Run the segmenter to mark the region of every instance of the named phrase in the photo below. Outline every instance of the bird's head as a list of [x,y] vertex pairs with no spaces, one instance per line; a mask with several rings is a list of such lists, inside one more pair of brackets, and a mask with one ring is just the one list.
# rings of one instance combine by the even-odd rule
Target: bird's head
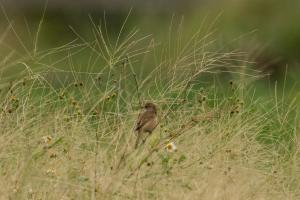
[[156,114],[156,109],[157,111],[156,106],[154,103],[148,102],[144,105],[144,108],[149,111],[154,111]]

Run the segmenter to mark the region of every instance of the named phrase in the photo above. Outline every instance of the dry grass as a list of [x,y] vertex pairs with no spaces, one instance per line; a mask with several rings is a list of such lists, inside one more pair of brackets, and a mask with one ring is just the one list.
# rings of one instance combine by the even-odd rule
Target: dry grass
[[[254,97],[245,85],[255,79],[254,75],[248,76],[244,68],[229,67],[238,62],[238,53],[212,53],[204,49],[209,42],[197,33],[187,41],[177,41],[175,50],[170,42],[159,54],[155,50],[156,43],[150,39],[148,45],[140,44],[145,38],[137,39],[134,31],[122,39],[118,37],[115,46],[106,41],[100,28],[94,25],[95,38],[91,43],[78,36],[83,43],[79,44],[71,43],[65,46],[40,53],[34,47],[34,55],[9,63],[2,64],[3,70],[5,66],[20,65],[25,66],[24,77],[2,89],[1,98],[0,131],[0,199],[210,199],[299,199],[300,195],[299,171],[300,166],[297,116],[292,112],[299,110],[295,101],[287,105],[276,96],[275,101],[265,102]],[[135,138],[132,130],[140,105],[147,100],[155,102],[159,106],[160,124],[145,144],[135,151],[133,147]],[[220,87],[216,82],[202,83],[201,75],[212,76],[217,70],[224,71],[236,72],[239,78],[237,82],[226,83],[227,87]],[[90,54],[85,72],[74,70],[75,59],[82,50],[90,49]],[[164,146],[170,142],[174,142],[177,147],[177,152],[168,152]],[[63,55],[52,63],[46,62],[47,57]],[[72,70],[59,69],[66,63]],[[36,70],[36,65],[43,66],[42,70]],[[103,66],[99,71],[97,65]]]

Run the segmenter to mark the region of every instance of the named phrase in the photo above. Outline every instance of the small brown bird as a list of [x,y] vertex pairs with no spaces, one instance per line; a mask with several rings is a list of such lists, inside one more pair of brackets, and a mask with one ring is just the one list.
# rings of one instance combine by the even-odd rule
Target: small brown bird
[[[146,139],[152,132],[156,127],[158,125],[157,114],[157,110],[156,105],[150,102],[144,105],[144,111],[141,112],[138,117],[136,125],[134,131],[136,132],[137,136],[136,142],[135,144],[135,148],[137,148],[140,142],[140,140],[143,136],[144,137],[143,142],[144,143]],[[146,132],[146,136],[145,134]]]

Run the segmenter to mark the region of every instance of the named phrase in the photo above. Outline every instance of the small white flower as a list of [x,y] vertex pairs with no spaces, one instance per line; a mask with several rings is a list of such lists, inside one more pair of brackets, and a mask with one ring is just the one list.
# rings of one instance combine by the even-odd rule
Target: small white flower
[[56,174],[56,173],[55,169],[48,169],[46,172],[46,174],[52,176]]
[[174,142],[169,142],[171,143],[168,143],[165,147],[166,150],[171,153],[172,152],[176,152],[177,150],[177,148]]
[[28,193],[30,195],[34,194],[33,193],[33,189],[31,188],[29,188]]

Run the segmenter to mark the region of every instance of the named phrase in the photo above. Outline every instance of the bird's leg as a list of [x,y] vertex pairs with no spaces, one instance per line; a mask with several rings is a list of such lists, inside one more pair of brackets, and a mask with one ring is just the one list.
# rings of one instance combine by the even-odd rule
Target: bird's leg
[[149,136],[150,136],[151,132],[146,132],[148,133],[144,139],[142,140],[142,144],[144,144]]
[[138,145],[139,145],[140,135],[138,132],[136,141],[135,146],[134,148],[137,149]]

